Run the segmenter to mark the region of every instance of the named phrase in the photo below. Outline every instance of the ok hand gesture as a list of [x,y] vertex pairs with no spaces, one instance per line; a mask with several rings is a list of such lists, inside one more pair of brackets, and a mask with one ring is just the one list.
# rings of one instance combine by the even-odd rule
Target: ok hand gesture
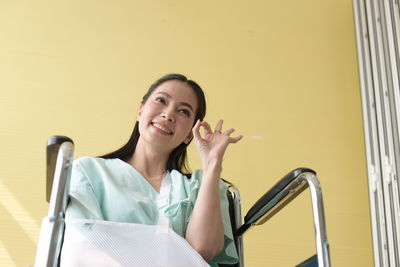
[[[230,135],[234,132],[233,128],[229,129],[224,132],[222,130],[223,121],[219,120],[213,132],[211,128],[207,122],[198,120],[195,125],[193,129],[193,135],[201,157],[203,165],[207,166],[211,162],[216,162],[222,164],[222,160],[225,152],[229,144],[237,142],[242,139],[242,136],[231,137]],[[204,128],[204,137],[201,136],[200,131],[201,126]]]

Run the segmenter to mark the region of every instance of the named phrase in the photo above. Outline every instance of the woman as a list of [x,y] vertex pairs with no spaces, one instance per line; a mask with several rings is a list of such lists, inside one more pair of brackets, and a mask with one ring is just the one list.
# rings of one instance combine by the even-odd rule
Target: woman
[[[179,74],[171,74],[163,77],[154,83],[143,98],[132,135],[127,144],[116,151],[98,158],[81,158],[75,161],[72,173],[70,197],[66,218],[82,218],[153,225],[166,224],[185,239],[204,259],[214,266],[218,263],[235,263],[237,259],[230,226],[225,184],[220,180],[223,157],[228,145],[239,141],[243,136],[232,137],[233,129],[222,131],[223,120],[218,122],[214,130],[203,120],[206,108],[204,94],[198,84]],[[186,149],[193,137],[198,148],[202,163],[203,171],[195,171],[191,176],[187,175]],[[167,195],[167,203],[160,204],[160,195]],[[203,137],[200,132],[200,128],[204,128]]]

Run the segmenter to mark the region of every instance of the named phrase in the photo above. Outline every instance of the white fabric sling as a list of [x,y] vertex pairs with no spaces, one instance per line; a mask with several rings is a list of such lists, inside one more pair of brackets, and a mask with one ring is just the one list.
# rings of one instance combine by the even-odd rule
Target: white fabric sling
[[159,213],[158,224],[158,230],[160,233],[163,232],[167,232],[170,227],[170,222],[169,218],[165,216],[165,209],[169,206],[170,198],[169,199],[171,184],[172,184],[172,180],[171,176],[169,172],[167,172],[163,179],[160,189],[160,192],[157,200],[157,204]]
[[61,267],[120,267],[124,266],[141,267],[182,267],[195,266],[202,267],[209,266],[199,254],[191,247],[187,241],[177,234],[171,229],[165,232],[160,232],[157,226],[89,220],[81,219],[75,219],[66,222],[66,227],[63,246],[61,256]]
[[169,192],[171,185],[171,178],[168,172],[163,180],[157,203],[159,210],[159,216],[158,225],[149,225],[80,219],[67,220],[61,257],[61,267],[158,267],[209,267],[202,257],[194,250],[186,240],[174,232],[170,227],[169,219],[164,215],[164,211],[169,203]]

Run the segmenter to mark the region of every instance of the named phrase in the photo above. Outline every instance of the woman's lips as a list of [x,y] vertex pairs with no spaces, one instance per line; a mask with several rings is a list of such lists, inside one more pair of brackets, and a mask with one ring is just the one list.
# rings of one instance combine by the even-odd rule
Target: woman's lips
[[150,123],[156,128],[166,134],[171,135],[173,134],[172,130],[170,130],[167,126],[154,122]]

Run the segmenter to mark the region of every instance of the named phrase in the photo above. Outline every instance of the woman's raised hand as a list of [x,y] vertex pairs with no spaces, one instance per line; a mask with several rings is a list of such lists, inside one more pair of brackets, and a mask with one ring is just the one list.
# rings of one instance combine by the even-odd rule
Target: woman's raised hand
[[[201,186],[198,193],[195,205],[193,209],[187,229],[185,239],[202,255],[204,259],[209,260],[219,253],[224,246],[224,226],[222,216],[223,212],[221,206],[221,194],[225,194],[220,188],[221,183],[224,183],[220,180],[222,169],[222,162],[224,154],[229,144],[238,142],[243,136],[231,137],[235,129],[229,129],[223,132],[222,131],[223,120],[218,121],[214,131],[207,122],[198,120],[193,128],[193,136],[201,156],[203,167]],[[204,135],[200,134],[200,128],[204,128]]]
[[[236,143],[243,138],[242,136],[230,137],[234,130],[233,128],[227,130],[223,132],[222,131],[223,120],[219,120],[213,132],[211,128],[207,122],[198,120],[195,125],[193,129],[193,135],[201,157],[204,165],[206,165],[211,162],[217,162],[221,163],[225,152],[228,145],[232,143]],[[200,133],[200,129],[202,126],[204,129],[204,138]]]

